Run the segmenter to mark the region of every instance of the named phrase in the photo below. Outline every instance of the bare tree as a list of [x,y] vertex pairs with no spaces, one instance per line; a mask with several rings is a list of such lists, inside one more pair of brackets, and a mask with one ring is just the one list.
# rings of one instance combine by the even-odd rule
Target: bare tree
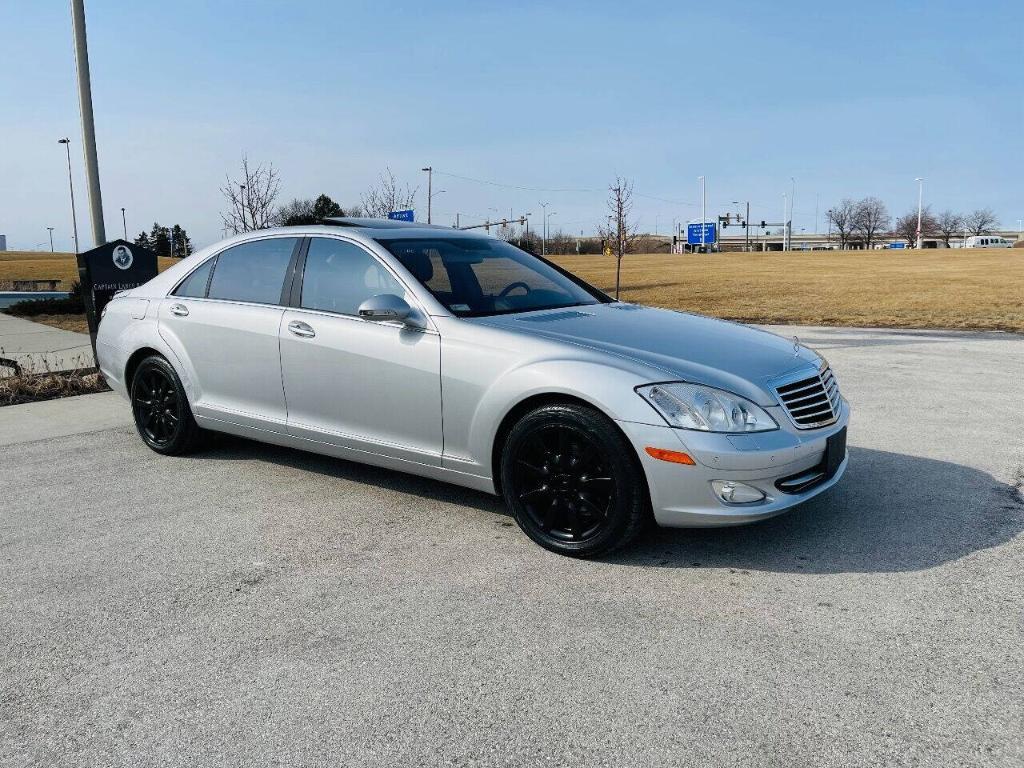
[[417,189],[412,189],[407,184],[404,188],[400,187],[389,167],[379,177],[378,184],[367,191],[362,197],[362,208],[365,216],[373,218],[387,218],[388,214],[395,211],[413,208]]
[[637,222],[631,219],[632,209],[633,183],[623,178],[617,176],[614,183],[609,186],[608,208],[609,212],[609,229],[607,233],[613,241],[613,249],[617,260],[616,265],[616,285],[615,298],[619,299],[620,287],[621,263],[624,256],[630,249],[633,242],[637,236]]
[[839,238],[840,249],[845,249],[849,243],[852,234],[855,229],[857,203],[847,198],[828,211],[828,217],[836,231]]
[[[917,209],[897,218],[893,230],[895,236],[908,242],[913,248],[916,243],[918,218]],[[921,237],[933,236],[939,231],[936,217],[931,212],[930,207],[924,207],[921,214]]]
[[954,236],[962,233],[964,229],[964,217],[950,210],[947,210],[940,213],[936,218],[936,222],[935,231],[940,234],[946,246],[949,247],[951,238]]
[[974,210],[970,215],[966,217],[966,225],[971,234],[978,235],[991,233],[997,222],[996,214],[989,208]]
[[887,230],[891,222],[891,218],[883,201],[875,197],[869,196],[857,202],[855,206],[854,223],[854,231],[864,239],[866,248],[871,249],[873,242],[879,234]]
[[228,210],[221,213],[224,230],[232,234],[267,228],[274,225],[276,214],[275,203],[279,188],[279,177],[272,164],[251,166],[246,155],[242,156],[241,176],[236,180],[226,177],[227,185],[220,190],[228,205]]

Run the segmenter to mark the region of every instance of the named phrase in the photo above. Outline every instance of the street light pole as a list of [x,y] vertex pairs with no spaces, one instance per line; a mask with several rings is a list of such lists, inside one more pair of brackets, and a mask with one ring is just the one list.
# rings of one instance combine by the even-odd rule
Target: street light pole
[[124,239],[127,240],[127,233],[126,222],[125,207],[121,207],[123,226]]
[[428,166],[420,169],[428,174],[428,224],[432,224],[432,166]]
[[785,228],[787,241],[787,250],[792,249],[792,225],[795,196],[795,178],[791,176],[791,193],[789,201],[789,214]]
[[539,203],[543,210],[542,215],[542,256],[546,256],[547,219],[547,207],[550,203],[544,202]]
[[701,229],[701,247],[703,252],[706,252],[706,191],[705,176],[702,175],[698,177],[701,184],[702,206]]
[[782,245],[782,250],[786,252],[787,238],[787,232],[788,228],[786,223],[788,211],[788,200],[787,193],[783,192],[783,222]]
[[68,174],[73,228],[73,234],[75,246],[75,253],[81,253],[80,249],[78,236],[74,193],[70,154],[70,139],[66,137],[58,140],[58,143],[65,145],[67,153]]
[[922,215],[923,193],[923,177],[918,177],[915,179],[919,184],[919,195],[918,212],[916,234],[916,240],[915,249],[922,249]]
[[53,236],[54,227],[47,227],[51,249],[51,253],[54,253]]
[[88,187],[94,245],[99,246],[106,242],[99,177],[92,103],[89,64],[86,35],[86,25],[84,7],[84,0],[71,0],[72,16],[83,139],[83,147],[85,158],[85,168]]

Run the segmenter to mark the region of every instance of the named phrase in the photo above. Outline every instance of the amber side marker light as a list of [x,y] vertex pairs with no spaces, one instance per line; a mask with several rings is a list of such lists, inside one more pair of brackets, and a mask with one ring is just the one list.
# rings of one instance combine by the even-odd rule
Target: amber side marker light
[[695,461],[690,456],[684,452],[670,450],[652,447],[646,447],[645,451],[653,458],[668,462],[686,465],[695,465]]

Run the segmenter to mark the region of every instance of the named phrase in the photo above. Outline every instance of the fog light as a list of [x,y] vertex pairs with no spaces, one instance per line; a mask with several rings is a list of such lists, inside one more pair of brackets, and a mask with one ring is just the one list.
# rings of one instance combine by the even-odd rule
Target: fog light
[[714,480],[712,484],[715,493],[723,502],[731,504],[747,504],[759,502],[765,499],[765,494],[760,490],[751,486],[733,481]]

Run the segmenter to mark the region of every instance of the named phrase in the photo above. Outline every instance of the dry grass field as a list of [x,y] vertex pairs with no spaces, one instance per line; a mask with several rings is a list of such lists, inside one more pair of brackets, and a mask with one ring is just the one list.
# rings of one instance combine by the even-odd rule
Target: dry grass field
[[[11,281],[18,279],[58,279],[62,281],[61,290],[69,290],[73,282],[78,279],[76,260],[73,253],[57,253],[30,251],[0,251],[0,290],[9,289]],[[176,259],[160,258],[158,267],[162,270],[175,263]]]
[[[761,254],[728,253],[704,255],[628,255],[623,261],[621,298],[630,301],[692,311],[745,322],[917,328],[982,329],[1024,332],[1024,249],[953,250],[903,251],[798,252]],[[32,252],[0,252],[0,288],[19,278],[60,278],[67,289],[78,276],[73,255]],[[602,256],[555,257],[559,264],[609,292],[614,292],[615,261]],[[48,322],[74,327],[73,321],[49,317]],[[171,258],[160,259],[161,270],[175,262]]]
[[[924,251],[829,251],[757,254],[729,253],[702,255],[628,255],[622,260],[622,300],[696,312],[744,322],[902,328],[981,329],[1024,332],[1024,249],[945,249]],[[555,257],[556,262],[613,295],[615,291],[615,259],[601,256]]]

